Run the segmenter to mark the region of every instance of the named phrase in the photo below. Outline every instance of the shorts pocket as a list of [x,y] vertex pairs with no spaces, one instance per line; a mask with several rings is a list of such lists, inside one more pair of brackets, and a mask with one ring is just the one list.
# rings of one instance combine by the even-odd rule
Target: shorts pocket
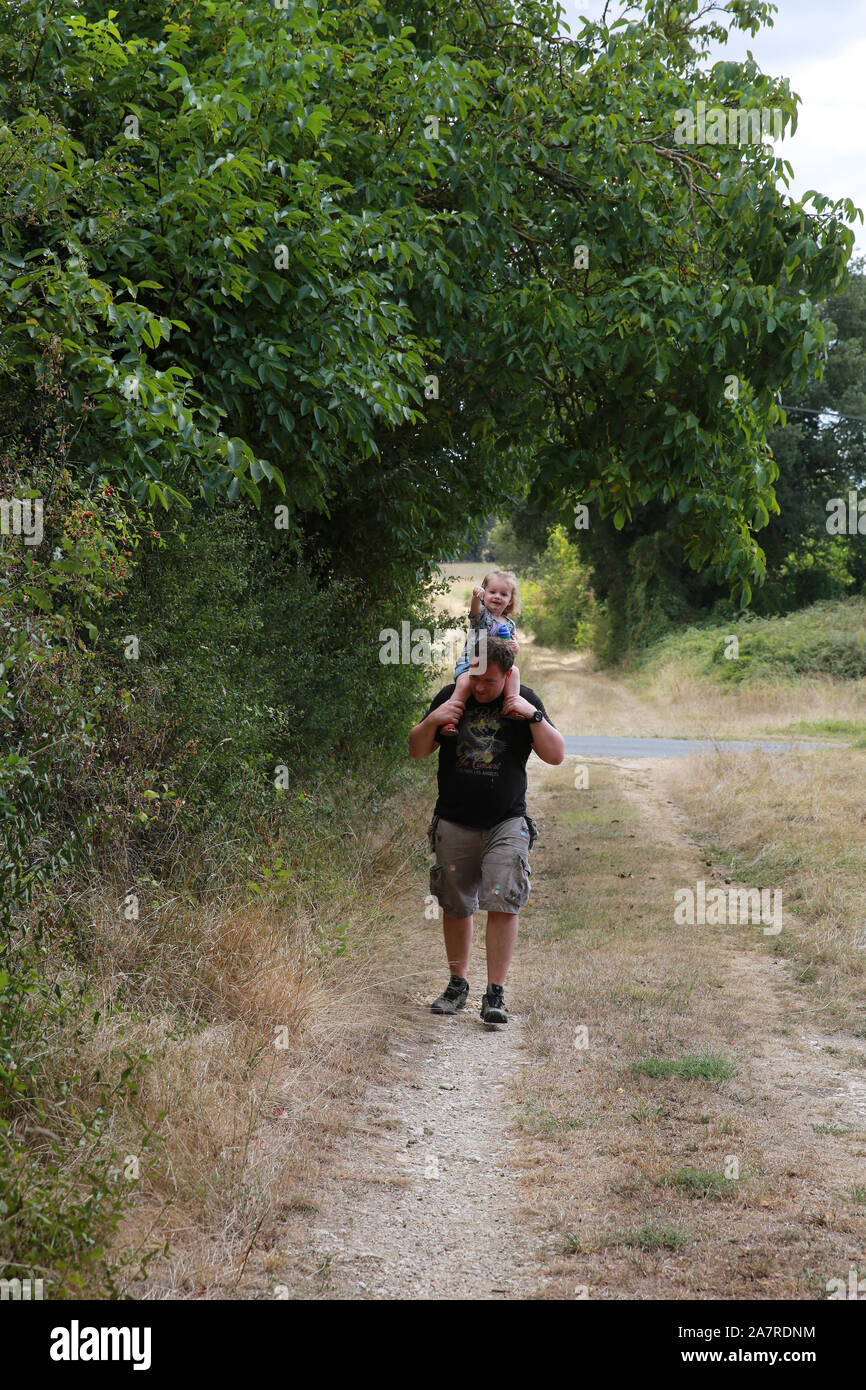
[[441,904],[440,894],[441,890],[442,870],[442,866],[437,863],[430,868],[429,873],[429,886],[431,895]]
[[527,903],[531,890],[531,869],[528,858],[517,854],[512,873],[509,878],[504,896],[507,903],[516,908],[521,908]]

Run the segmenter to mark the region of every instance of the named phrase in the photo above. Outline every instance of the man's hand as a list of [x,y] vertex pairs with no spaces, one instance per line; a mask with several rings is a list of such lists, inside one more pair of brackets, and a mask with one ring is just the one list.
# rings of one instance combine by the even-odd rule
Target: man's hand
[[530,719],[536,713],[537,707],[518,695],[519,696],[506,696],[503,702],[502,712],[506,717]]
[[460,698],[452,695],[451,697],[436,708],[427,717],[430,722],[437,727],[443,724],[452,723],[458,723],[465,710],[465,704]]
[[464,712],[465,706],[463,701],[454,695],[429,713],[422,721],[411,730],[409,737],[409,751],[413,758],[423,758],[432,753],[435,745],[437,728],[442,724],[458,722]]
[[[565,754],[565,746],[563,736],[544,718],[530,725],[534,752],[544,761],[557,766],[563,762]],[[503,702],[503,714],[509,717],[531,719],[538,709],[524,698],[517,696],[506,696]]]

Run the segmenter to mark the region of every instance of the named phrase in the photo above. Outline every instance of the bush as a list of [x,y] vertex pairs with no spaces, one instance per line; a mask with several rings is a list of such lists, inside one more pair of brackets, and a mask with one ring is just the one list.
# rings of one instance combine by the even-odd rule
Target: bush
[[[100,940],[86,904],[101,882],[113,906],[129,892],[182,893],[192,905],[207,886],[250,876],[278,843],[283,863],[316,896],[320,853],[334,856],[340,847],[325,838],[351,807],[367,827],[387,794],[408,775],[405,737],[424,698],[425,667],[380,663],[379,630],[405,620],[435,626],[422,594],[395,580],[382,598],[351,577],[316,573],[284,547],[276,551],[258,517],[239,507],[198,505],[159,537],[146,515],[124,512],[109,489],[82,490],[65,475],[53,493],[35,470],[36,491],[46,497],[44,544],[24,550],[19,538],[0,538],[0,709],[6,734],[0,779],[0,1276],[45,1278],[48,1298],[113,1292],[115,1273],[105,1251],[135,1187],[119,1178],[113,1135],[130,1132],[130,1094],[150,1058],[116,1049],[95,1068],[84,1059],[110,1013],[119,1037],[135,1020],[100,974]],[[285,788],[274,783],[278,764],[288,773]],[[141,1154],[148,1134],[133,1141]]]
[[[134,1193],[134,1184],[117,1180],[124,1165],[107,1137],[113,1111],[133,1094],[149,1057],[125,1053],[112,1065],[112,1075],[89,1075],[81,1061],[93,1029],[94,1013],[85,988],[72,970],[61,984],[57,979],[57,960],[50,959],[46,936],[40,931],[20,936],[12,951],[4,951],[6,969],[0,969],[0,1264],[4,1278],[44,1279],[48,1299],[116,1293],[106,1246]],[[149,1139],[143,1134],[135,1146],[142,1152]]]
[[755,590],[751,607],[757,613],[764,616],[778,616],[821,601],[844,599],[856,582],[849,568],[851,557],[851,537],[827,537],[817,541],[803,540],[801,548],[788,554],[774,573],[768,573],[766,582]]
[[595,600],[588,584],[588,574],[577,549],[562,526],[558,525],[550,531],[546,547],[530,579],[523,585],[523,621],[540,643],[563,649],[577,649],[589,647],[592,643],[597,615]]
[[[379,659],[381,628],[399,628],[404,619],[435,626],[419,595],[413,605],[400,597],[372,597],[357,579],[317,576],[286,549],[274,550],[255,519],[237,507],[219,506],[212,511],[196,507],[180,529],[167,532],[160,555],[146,557],[100,641],[100,675],[114,693],[101,740],[98,775],[91,792],[100,796],[106,862],[117,839],[123,842],[133,869],[157,872],[174,858],[177,837],[193,839],[230,824],[240,847],[264,815],[287,830],[305,794],[314,793],[320,806],[339,794],[343,782],[364,781],[371,801],[379,787],[392,782],[394,765],[404,760],[406,730],[415,720],[428,673],[423,666],[383,664]],[[139,659],[124,659],[124,638],[136,635]]]
[[[761,681],[794,681],[811,676],[847,680],[866,679],[866,600],[860,598],[833,602],[821,602],[786,617],[729,619],[722,624],[709,622],[666,637],[641,656],[640,672],[650,677],[672,663],[683,675],[704,676],[728,685]],[[736,660],[725,655],[732,635],[739,641]]]

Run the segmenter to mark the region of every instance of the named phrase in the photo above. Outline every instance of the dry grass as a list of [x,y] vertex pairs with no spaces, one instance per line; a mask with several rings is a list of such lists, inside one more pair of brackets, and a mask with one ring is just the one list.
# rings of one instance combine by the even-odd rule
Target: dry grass
[[[856,726],[866,724],[866,682],[839,681],[828,678],[814,678],[793,683],[757,682],[727,689],[712,680],[687,674],[673,661],[654,675],[651,685],[629,680],[629,688],[647,701],[655,734],[675,736],[680,731],[688,736],[740,738],[757,735],[799,734],[802,723],[820,725],[830,721],[843,721]],[[815,737],[826,738],[828,734],[818,731]]]
[[688,813],[700,843],[725,872],[751,885],[781,889],[784,914],[784,930],[772,939],[772,949],[797,962],[799,982],[809,985],[822,1019],[866,1035],[866,882],[862,871],[866,856],[866,810],[863,803],[866,751],[825,749],[783,754],[715,755],[668,766],[663,770],[666,786]]
[[[677,927],[673,920],[673,890],[711,872],[677,824],[653,769],[624,773],[594,763],[589,790],[575,790],[568,765],[542,772],[544,792],[534,794],[543,833],[535,854],[533,908],[525,913],[520,990],[534,1062],[515,1092],[522,1128],[522,1182],[527,1208],[547,1222],[546,1272],[552,1279],[547,1297],[573,1297],[583,1286],[592,1298],[826,1298],[825,1283],[857,1260],[866,1231],[861,1208],[851,1199],[866,1151],[866,1118],[849,1086],[866,1051],[850,1036],[837,1057],[828,1055],[808,994],[796,987],[794,972],[765,950],[756,927]],[[688,1065],[635,1067],[650,1058]]]
[[[97,1102],[103,1079],[117,1073],[125,1058],[148,1054],[137,1094],[114,1103],[103,1144],[139,1164],[133,1199],[112,1251],[122,1271],[118,1286],[136,1298],[245,1296],[245,1277],[251,1252],[291,1240],[292,1222],[314,1207],[318,1172],[328,1160],[329,1141],[350,1125],[353,1101],[375,1075],[391,1015],[403,994],[389,982],[405,971],[394,924],[408,891],[417,910],[418,871],[425,858],[415,789],[395,802],[386,832],[359,833],[342,826],[328,837],[319,826],[316,848],[330,868],[314,892],[285,886],[257,895],[240,883],[198,901],[182,888],[161,900],[156,884],[140,900],[138,920],[127,921],[117,907],[125,892],[95,892],[91,902],[91,993],[101,1014],[69,1068],[76,1072],[76,1091],[87,1104]],[[70,1050],[59,1036],[50,1043],[59,1058]],[[153,1252],[143,1278],[141,1256]]]

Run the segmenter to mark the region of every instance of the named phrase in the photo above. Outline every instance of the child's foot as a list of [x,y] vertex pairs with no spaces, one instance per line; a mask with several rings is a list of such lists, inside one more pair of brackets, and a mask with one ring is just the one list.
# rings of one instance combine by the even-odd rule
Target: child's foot
[[450,723],[439,726],[438,733],[438,738],[453,738],[458,736],[458,728],[454,723]]

